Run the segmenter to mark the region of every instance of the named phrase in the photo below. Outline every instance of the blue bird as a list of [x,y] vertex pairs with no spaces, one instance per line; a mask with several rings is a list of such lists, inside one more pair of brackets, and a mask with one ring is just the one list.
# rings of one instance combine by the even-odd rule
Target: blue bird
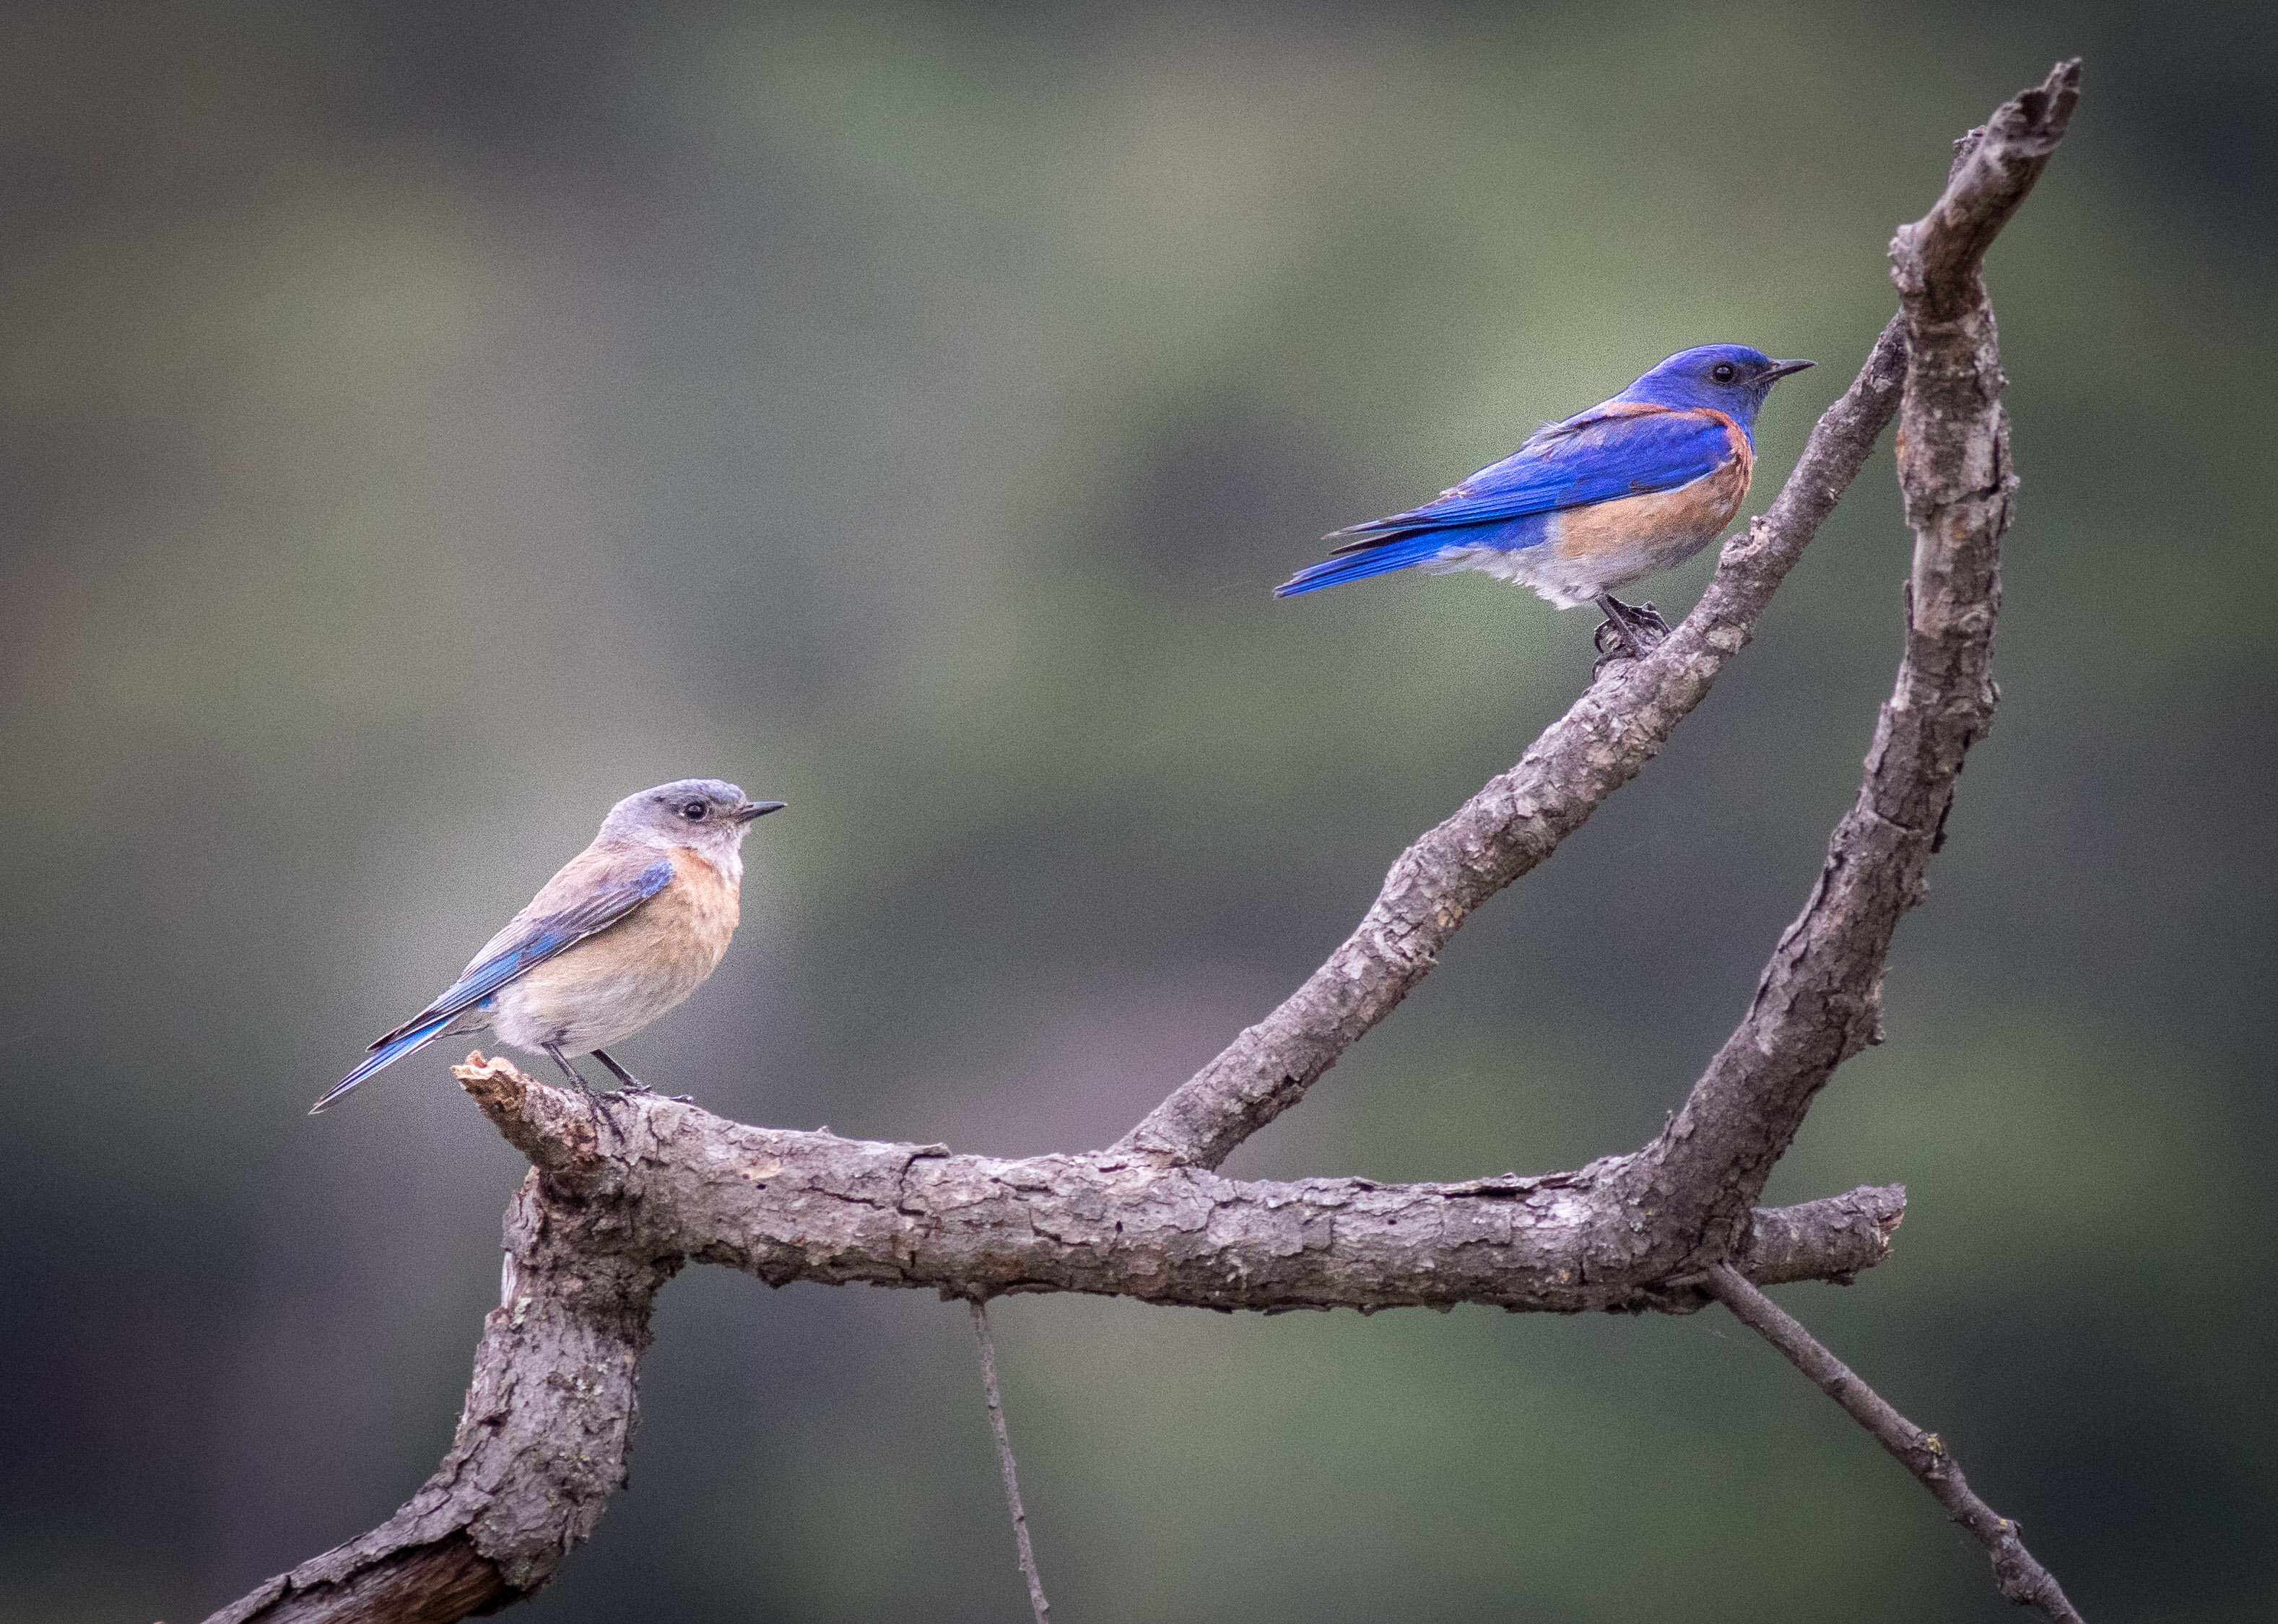
[[784,808],[782,801],[749,800],[733,783],[699,778],[675,781],[626,797],[611,808],[594,840],[542,886],[533,900],[475,954],[456,981],[419,1013],[371,1045],[368,1055],[313,1106],[310,1115],[320,1113],[370,1076],[440,1038],[492,1030],[514,1046],[549,1055],[581,1090],[588,1086],[569,1057],[590,1053],[631,1090],[644,1087],[605,1051],[688,998],[721,961],[738,922],[743,839],[752,821]]
[[1658,364],[1611,399],[1535,432],[1510,456],[1474,473],[1427,504],[1334,532],[1324,540],[1344,541],[1329,559],[1299,571],[1274,592],[1284,598],[1411,566],[1437,573],[1474,568],[1527,586],[1561,609],[1593,601],[1607,617],[1595,637],[1601,654],[1641,656],[1665,638],[1670,628],[1651,605],[1624,605],[1612,590],[1684,563],[1715,539],[1744,502],[1754,470],[1754,420],[1775,381],[1815,364],[1808,360],[1775,360],[1747,345],[1716,344],[1683,350]]

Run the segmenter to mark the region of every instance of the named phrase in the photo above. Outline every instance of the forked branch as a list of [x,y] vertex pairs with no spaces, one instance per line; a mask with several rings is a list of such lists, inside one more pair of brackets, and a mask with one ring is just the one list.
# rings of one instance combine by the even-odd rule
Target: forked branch
[[[1754,1202],[1833,1068],[1876,1038],[1884,954],[1939,842],[1963,756],[1991,716],[1991,643],[2011,486],[1998,352],[1977,266],[2060,139],[2077,90],[2069,63],[1975,132],[1937,206],[1893,244],[1903,306],[1810,440],[1771,509],[1724,548],[1710,586],[1686,621],[1648,658],[1616,663],[1505,772],[1397,860],[1362,924],[1306,984],[1107,1151],[1013,1161],[748,1127],[654,1095],[627,1097],[605,1117],[585,1099],[475,1055],[455,1075],[532,1168],[508,1210],[503,1301],[487,1317],[457,1436],[440,1470],[387,1524],[266,1583],[208,1622],[442,1624],[530,1595],[592,1529],[624,1471],[654,1293],[688,1261],[725,1264],[776,1284],[796,1279],[928,1288],[970,1302],[1010,1291],[1103,1291],[1165,1304],[1263,1311],[1482,1303],[1517,1311],[1694,1311],[1713,1295],[1778,1329],[1752,1283],[1847,1278],[1884,1258],[1905,1202],[1895,1185],[1766,1212]],[[1858,802],[1838,827],[1806,910],[1781,938],[1742,1023],[1653,1143],[1572,1172],[1405,1186],[1349,1178],[1240,1184],[1213,1170],[1242,1139],[1287,1107],[1415,986],[1472,909],[1545,858],[1644,764],[1705,694],[1896,413],[1907,518],[1916,532],[1903,663],[1878,723]],[[2073,1619],[2052,1581],[2022,1597]]]

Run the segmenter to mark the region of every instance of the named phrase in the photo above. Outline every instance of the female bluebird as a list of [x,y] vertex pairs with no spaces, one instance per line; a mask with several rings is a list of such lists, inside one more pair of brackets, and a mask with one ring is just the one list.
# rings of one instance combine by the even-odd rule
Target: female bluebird
[[671,782],[627,797],[612,808],[592,844],[562,868],[512,920],[477,954],[455,983],[412,1019],[371,1045],[371,1053],[310,1109],[317,1114],[370,1076],[438,1038],[492,1030],[519,1049],[547,1053],[582,1088],[588,1086],[568,1057],[590,1053],[631,1090],[645,1086],[605,1053],[605,1046],[631,1035],[686,999],[720,962],[738,923],[742,840],[752,821],[784,806],[781,801],[747,800],[739,786],[713,778]]
[[1622,604],[1611,590],[1683,563],[1709,543],[1735,516],[1748,490],[1754,463],[1753,424],[1775,381],[1815,364],[1807,360],[1775,360],[1746,345],[1716,344],[1687,349],[1663,360],[1610,400],[1533,433],[1512,456],[1476,472],[1426,505],[1333,532],[1326,540],[1349,539],[1328,560],[1302,571],[1275,590],[1286,597],[1417,564],[1433,572],[1475,568],[1530,586],[1562,610],[1594,600],[1608,619],[1596,634],[1601,649],[1641,656],[1670,630],[1652,607]]

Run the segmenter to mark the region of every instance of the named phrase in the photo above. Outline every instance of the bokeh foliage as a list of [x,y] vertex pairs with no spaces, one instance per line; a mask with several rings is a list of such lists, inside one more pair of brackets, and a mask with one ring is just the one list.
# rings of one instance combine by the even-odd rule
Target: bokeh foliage
[[[0,1620],[187,1619],[389,1513],[447,1442],[518,1161],[424,1055],[312,1122],[302,1107],[485,936],[631,788],[705,772],[792,803],[753,834],[745,934],[714,983],[625,1058],[732,1116],[1009,1153],[1103,1144],[1309,970],[1357,915],[1399,846],[1505,764],[1586,677],[1588,624],[1479,578],[1395,579],[1284,604],[1265,595],[1330,527],[1422,497],[1682,345],[1728,338],[1823,360],[1765,413],[1759,506],[1892,306],[1882,245],[1933,195],[1951,137],[2065,53],[2088,58],[2082,115],[1992,263],[2023,479],[1998,655],[2006,698],[1891,976],[1888,1043],[1843,1071],[1773,1187],[1785,1199],[1900,1178],[1915,1197],[1897,1260],[1847,1291],[1793,1287],[1786,1299],[1904,1410],[1941,1430],[2092,1618],[2247,1617],[2273,1588],[2269,1275],[2272,564],[2274,23],[2259,6],[1038,7],[351,4],[15,5],[0,80],[11,248],[0,271],[8,517],[0,618],[5,1245],[0,1248]],[[997,1309],[1008,1398],[1046,1581],[1069,1619],[2002,1619],[1980,1556],[1838,1413],[1723,1316],[1577,1322],[1472,1312],[1251,1320],[1051,1298]],[[1422,992],[1228,1170],[1433,1177],[1571,1165],[1649,1134],[1738,1015],[1770,943],[1800,903],[1891,677],[1907,540],[1884,460],[1823,532],[1747,651],[1647,775],[1459,939]],[[1021,1607],[963,1311],[913,1294],[787,1290],[698,1270],[662,1300],[630,1492],[530,1619],[1007,1619]],[[1688,605],[1707,560],[1655,595]]]

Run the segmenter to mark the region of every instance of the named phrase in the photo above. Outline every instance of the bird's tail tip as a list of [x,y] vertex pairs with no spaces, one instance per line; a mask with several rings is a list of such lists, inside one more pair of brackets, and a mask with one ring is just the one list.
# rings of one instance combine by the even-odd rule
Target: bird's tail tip
[[445,1015],[392,1036],[364,1059],[310,1107],[309,1115],[321,1115],[329,1106],[371,1076],[434,1039],[448,1023],[451,1016]]
[[1447,545],[1444,536],[1431,532],[1413,532],[1384,540],[1349,545],[1322,562],[1305,567],[1273,590],[1275,598],[1287,598],[1423,563],[1441,555]]
[[362,1082],[364,1078],[358,1076],[352,1076],[337,1084],[319,1099],[309,1108],[308,1115],[312,1116],[323,1114],[343,1095]]

